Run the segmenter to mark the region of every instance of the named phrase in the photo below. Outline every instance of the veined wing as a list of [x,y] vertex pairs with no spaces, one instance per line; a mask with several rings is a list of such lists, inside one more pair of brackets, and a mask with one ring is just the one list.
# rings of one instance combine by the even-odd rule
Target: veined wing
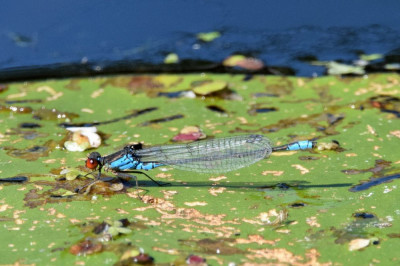
[[138,157],[140,161],[144,163],[151,162],[159,163],[173,166],[178,169],[192,171],[207,173],[218,173],[232,171],[252,164],[270,155],[272,151],[271,144],[268,138],[260,135],[244,135],[240,136],[236,136],[199,141],[186,144],[174,144],[170,145],[156,146],[135,151],[134,156]]

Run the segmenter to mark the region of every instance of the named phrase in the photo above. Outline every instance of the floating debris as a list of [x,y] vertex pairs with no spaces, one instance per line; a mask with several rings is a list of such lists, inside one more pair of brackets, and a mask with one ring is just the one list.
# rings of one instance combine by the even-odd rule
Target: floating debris
[[100,147],[101,143],[101,136],[96,133],[98,128],[94,127],[69,127],[66,129],[74,133],[70,136],[70,140],[64,142],[64,146],[67,150],[72,151],[77,151],[81,152],[87,149]]
[[115,221],[109,228],[107,232],[113,236],[116,236],[120,234],[128,234],[132,232],[132,230],[123,225],[123,223],[119,221]]
[[86,240],[70,247],[69,252],[74,255],[90,255],[92,254],[101,252],[103,248],[103,246],[101,243],[90,240]]
[[[67,167],[67,168],[61,170],[60,173],[61,176],[65,175],[65,180],[71,181],[76,179],[77,177],[81,176],[85,176],[86,174],[86,172],[81,171],[75,168],[71,168]],[[87,177],[91,178],[91,175],[87,175]]]
[[222,64],[225,66],[230,67],[237,67],[253,71],[261,70],[264,66],[263,62],[257,58],[247,57],[243,55],[232,55],[224,60]]
[[206,32],[198,33],[196,36],[198,40],[205,42],[211,42],[220,37],[221,35],[221,33],[217,31],[213,31],[215,32]]
[[175,64],[179,62],[179,58],[177,54],[175,53],[169,53],[164,59],[164,63],[167,64]]
[[359,250],[364,248],[368,246],[369,246],[370,242],[371,242],[370,239],[369,239],[357,238],[359,239],[354,239],[350,241],[349,246],[349,250],[352,251]]
[[188,141],[193,141],[206,138],[206,136],[199,127],[195,126],[187,126],[182,129],[179,134],[173,137],[173,141],[183,142]]
[[206,259],[202,257],[195,255],[189,255],[186,259],[187,266],[188,265],[190,265],[195,266],[193,265],[200,266],[206,266]]
[[340,145],[338,141],[332,140],[333,141],[328,143],[322,142],[318,142],[317,145],[317,150],[321,151],[326,150],[338,150],[340,147]]
[[267,212],[264,212],[259,215],[259,218],[262,223],[266,225],[273,226],[281,224],[288,218],[288,211],[286,210],[282,210],[278,211],[275,209],[273,209]]

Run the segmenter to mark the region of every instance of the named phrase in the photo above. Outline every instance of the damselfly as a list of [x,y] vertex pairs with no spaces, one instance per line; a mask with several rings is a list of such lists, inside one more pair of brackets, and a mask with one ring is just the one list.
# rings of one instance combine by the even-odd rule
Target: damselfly
[[270,140],[266,137],[261,135],[243,135],[198,141],[186,144],[176,144],[156,146],[141,149],[137,149],[135,145],[130,145],[121,150],[109,155],[103,157],[97,152],[92,152],[86,161],[86,167],[93,170],[98,170],[98,178],[100,178],[102,169],[111,170],[117,173],[130,171],[131,172],[143,174],[159,185],[161,185],[140,170],[150,170],[157,167],[170,165],[177,169],[205,173],[221,173],[231,171],[251,165],[264,158],[270,157],[271,152],[287,150],[292,151],[310,149],[316,146],[316,142],[307,140],[295,142],[281,146],[273,147]]

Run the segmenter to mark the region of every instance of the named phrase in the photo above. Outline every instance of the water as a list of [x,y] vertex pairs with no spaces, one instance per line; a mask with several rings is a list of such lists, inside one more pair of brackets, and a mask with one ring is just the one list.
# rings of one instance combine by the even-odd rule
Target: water
[[[323,1],[313,0],[305,2],[292,0],[276,1],[255,0],[250,3],[238,0],[228,1],[133,1],[121,4],[113,1],[100,2],[84,1],[34,1],[22,0],[18,2],[7,0],[2,3],[0,11],[0,46],[2,50],[0,57],[0,80],[6,80],[55,76],[118,72],[135,72],[149,70],[145,63],[159,65],[163,60],[167,53],[174,52],[182,59],[207,60],[218,63],[231,54],[237,52],[247,53],[257,57],[270,66],[283,66],[292,68],[297,75],[310,76],[323,73],[324,68],[310,65],[301,61],[298,57],[313,56],[321,60],[332,60],[341,59],[346,61],[357,59],[357,52],[372,53],[387,53],[400,47],[400,17],[396,11],[400,11],[400,2],[396,0],[380,1]],[[211,43],[203,43],[196,40],[195,35],[200,32],[216,31],[220,31],[223,35]],[[152,66],[150,70],[162,71],[162,68]]]

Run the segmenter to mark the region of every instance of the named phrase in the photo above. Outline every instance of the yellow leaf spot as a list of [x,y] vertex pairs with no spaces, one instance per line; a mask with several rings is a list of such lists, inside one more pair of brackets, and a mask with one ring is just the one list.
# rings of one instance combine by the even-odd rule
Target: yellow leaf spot
[[12,207],[11,207],[7,204],[2,204],[4,205],[0,205],[0,212],[6,211],[8,209],[12,209]]
[[303,174],[309,173],[310,171],[306,168],[305,167],[298,164],[295,164],[291,166],[295,168],[298,170],[300,170],[300,173]]
[[95,112],[91,109],[87,108],[82,108],[81,111],[84,112],[92,114]]
[[209,180],[215,182],[220,181],[226,179],[227,179],[227,177],[222,175],[221,176],[209,178]]
[[300,88],[301,87],[305,85],[304,79],[300,78],[298,79],[297,80],[297,84]]
[[268,176],[266,175],[280,176],[285,172],[283,171],[278,171],[266,170],[268,171],[264,171],[263,170],[262,175]]
[[62,219],[60,218],[65,218],[66,216],[64,214],[58,213],[56,216],[56,217]]
[[396,130],[394,131],[390,131],[389,133],[394,136],[398,138],[400,138],[400,130]]
[[292,231],[288,229],[281,229],[279,230],[275,230],[275,232],[280,233],[288,234]]
[[49,160],[44,160],[43,163],[49,164],[50,163],[54,163],[58,160],[54,159],[47,159]]
[[243,124],[247,124],[248,122],[248,120],[244,117],[237,117],[238,120]]
[[312,227],[320,227],[321,225],[317,222],[317,218],[314,216],[306,219],[307,224],[311,226]]
[[184,204],[191,207],[196,206],[205,206],[208,204],[205,202],[185,202]]
[[17,98],[24,97],[28,94],[25,92],[23,92],[21,93],[8,95],[7,98],[8,99],[12,99]]
[[20,219],[16,219],[15,222],[17,225],[20,225],[24,223],[24,220]]
[[104,89],[99,89],[95,91],[91,94],[91,98],[96,98],[100,96],[104,93]]
[[209,189],[209,193],[214,196],[217,196],[217,194],[223,193],[226,189],[227,188],[221,187],[219,188],[211,188]]
[[42,91],[46,92],[52,96],[48,97],[47,96],[47,101],[52,101],[57,99],[61,97],[63,94],[62,92],[58,92],[53,88],[49,86],[40,86],[42,87],[38,87],[37,90],[38,92],[42,92]]
[[180,255],[181,253],[182,252],[175,249],[167,249],[159,247],[153,247],[152,249],[156,251],[166,253],[172,255]]
[[371,125],[367,125],[367,129],[369,133],[373,135],[377,135],[376,131]]
[[128,214],[130,213],[120,208],[117,208],[116,210],[118,214]]

